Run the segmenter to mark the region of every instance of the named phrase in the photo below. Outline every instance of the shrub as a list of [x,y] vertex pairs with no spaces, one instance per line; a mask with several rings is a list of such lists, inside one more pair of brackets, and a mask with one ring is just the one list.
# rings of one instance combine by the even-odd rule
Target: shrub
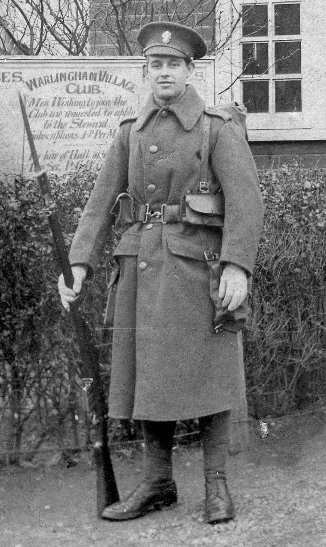
[[[63,312],[57,293],[57,280],[59,273],[46,213],[43,209],[40,191],[36,182],[19,178],[7,177],[0,186],[0,246],[1,274],[0,279],[1,301],[1,312],[0,322],[1,336],[0,359],[3,364],[0,371],[0,411],[2,419],[2,433],[10,461],[15,462],[19,459],[18,454],[22,442],[32,450],[45,440],[48,433],[56,436],[60,444],[64,443],[66,419],[70,417],[77,444],[75,415],[83,415],[80,406],[80,381],[78,352],[69,319]],[[82,170],[67,177],[55,177],[51,180],[52,192],[56,202],[67,245],[69,247],[82,210],[91,192],[95,174]],[[82,299],[82,306],[92,327],[100,325],[104,303],[106,282],[110,267],[104,259],[95,280],[87,286]]]
[[[0,414],[2,418],[2,437],[11,462],[18,462],[21,444],[33,454],[49,436],[62,447],[73,442],[76,446],[88,440],[89,433],[82,404],[82,394],[78,351],[69,319],[62,309],[57,292],[58,267],[54,258],[53,243],[36,181],[7,177],[0,186],[0,251],[1,269],[0,282],[1,298],[0,397]],[[295,165],[261,174],[261,186],[266,207],[265,224],[259,248],[252,299],[253,314],[251,324],[244,333],[244,343],[247,390],[250,411],[257,416],[268,413],[281,412],[319,397],[325,392],[326,374],[324,370],[325,350],[325,275],[326,177],[322,171],[305,170]],[[82,169],[65,177],[52,177],[51,184],[68,247],[69,247],[83,208],[90,194],[96,174]],[[110,251],[118,236],[114,233],[95,277],[86,285],[81,301],[82,307],[103,351],[103,382],[109,377],[110,341],[104,338],[101,326],[108,279],[111,270]],[[79,428],[76,416],[85,424]]]
[[260,244],[254,277],[253,302],[253,316],[251,325],[245,333],[244,343],[248,398],[252,412],[258,414],[269,412],[283,412],[295,405],[300,405],[322,395],[325,389],[326,375],[324,371],[325,349],[325,277],[326,175],[319,170],[305,170],[296,165],[282,167],[280,171],[265,172],[261,174],[261,187],[266,207],[265,224]]

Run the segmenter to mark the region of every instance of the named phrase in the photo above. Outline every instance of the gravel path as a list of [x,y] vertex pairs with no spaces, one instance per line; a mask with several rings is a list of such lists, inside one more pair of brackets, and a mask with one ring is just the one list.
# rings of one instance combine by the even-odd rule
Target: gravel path
[[[177,448],[174,452],[174,469],[179,491],[179,501],[176,507],[149,514],[144,518],[122,523],[110,523],[96,519],[95,511],[94,472],[86,460],[81,460],[77,466],[67,469],[62,462],[55,465],[53,458],[36,466],[0,470],[0,547],[155,547],[225,546],[236,547],[326,547],[326,408],[319,407],[309,411],[297,412],[281,418],[270,420],[270,436],[263,441],[259,437],[256,424],[251,428],[251,439],[249,451],[229,458],[229,483],[237,511],[235,522],[211,527],[202,522],[202,502],[204,495],[201,449],[197,447]],[[121,494],[134,487],[141,477],[141,453],[124,451],[116,454],[112,457]]]

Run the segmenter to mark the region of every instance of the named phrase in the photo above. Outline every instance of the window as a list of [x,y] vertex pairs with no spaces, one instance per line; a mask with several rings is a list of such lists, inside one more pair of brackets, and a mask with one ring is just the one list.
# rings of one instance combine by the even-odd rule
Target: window
[[298,112],[302,111],[301,96],[301,80],[276,80],[275,83],[275,94],[276,112],[292,112],[296,111]]
[[258,80],[254,81],[243,81],[243,102],[246,106],[249,112],[268,113],[269,109],[269,88],[268,81],[264,80]]
[[275,43],[275,74],[286,74],[301,73],[301,42],[293,41],[288,41],[286,42],[280,41]]
[[274,6],[275,24],[275,35],[300,35],[300,4],[277,4]]
[[268,13],[267,6],[261,5],[255,4],[257,5],[243,5],[243,36],[268,36]]
[[268,72],[268,44],[262,42],[260,43],[247,43],[243,44],[243,73],[252,75],[257,74],[263,74]]
[[243,102],[246,106],[249,113],[271,113],[302,112],[301,63],[301,41],[300,2],[280,2],[276,0],[267,0],[263,3],[249,3],[243,5],[242,34],[242,73],[241,77],[242,85]]

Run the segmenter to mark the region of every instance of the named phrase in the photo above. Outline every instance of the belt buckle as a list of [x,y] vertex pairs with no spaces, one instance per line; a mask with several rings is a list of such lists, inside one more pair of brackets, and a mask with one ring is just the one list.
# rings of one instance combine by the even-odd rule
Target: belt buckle
[[143,221],[143,223],[147,223],[148,220],[148,216],[150,216],[149,205],[147,202],[145,205],[145,217]]
[[145,210],[145,218],[143,221],[143,223],[147,223],[148,222],[148,218],[154,217],[158,219],[161,219],[162,224],[166,224],[166,222],[164,219],[164,215],[166,204],[162,204],[161,206],[161,210],[159,211],[150,211],[149,209],[149,205],[147,202],[145,205],[146,209]]

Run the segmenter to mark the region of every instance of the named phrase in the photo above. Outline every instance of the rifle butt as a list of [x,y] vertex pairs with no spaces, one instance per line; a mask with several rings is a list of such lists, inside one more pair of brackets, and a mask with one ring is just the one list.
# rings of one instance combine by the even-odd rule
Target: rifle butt
[[109,448],[101,443],[96,443],[94,447],[94,457],[96,468],[97,496],[97,516],[100,518],[105,507],[119,501],[119,496],[110,455]]

